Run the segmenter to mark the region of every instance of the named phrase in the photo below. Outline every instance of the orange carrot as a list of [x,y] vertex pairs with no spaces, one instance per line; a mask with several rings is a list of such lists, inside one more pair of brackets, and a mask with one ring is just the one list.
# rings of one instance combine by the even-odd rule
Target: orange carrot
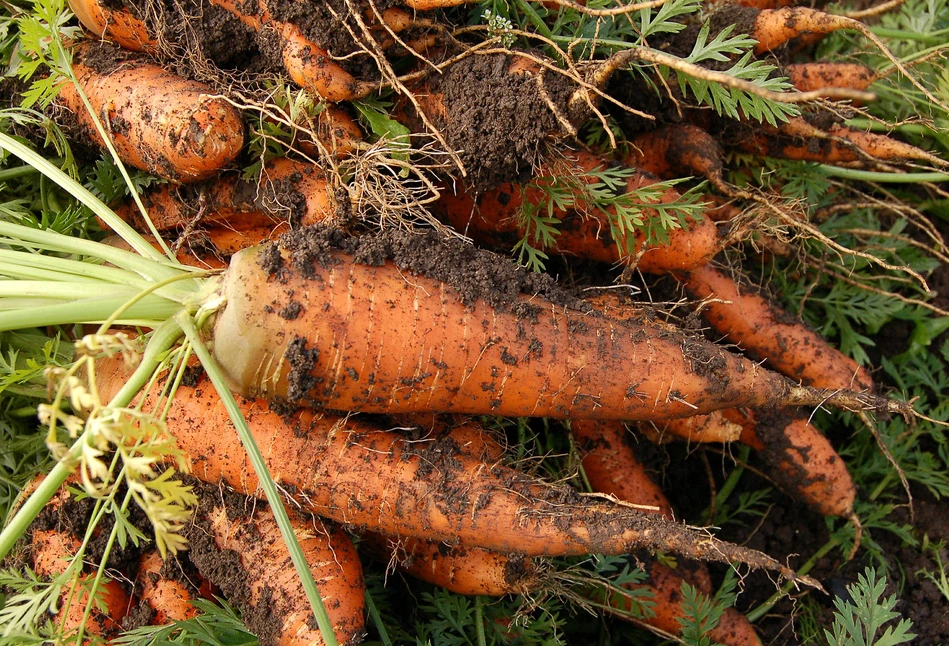
[[[664,328],[629,325],[514,293],[528,276],[498,265],[494,255],[476,252],[462,242],[438,243],[439,238],[394,231],[347,241],[334,229],[309,228],[287,243],[291,248],[264,246],[238,252],[232,259],[220,289],[228,301],[214,323],[214,353],[234,389],[246,396],[268,396],[345,410],[390,413],[430,411],[516,416],[575,417],[637,420],[688,416],[734,406],[812,405],[877,406],[896,411],[900,405],[866,395],[808,390],[698,337],[675,334]],[[434,277],[410,274],[444,268],[471,276],[496,276],[492,294],[471,283],[453,288]],[[360,264],[339,248],[344,245],[373,266]],[[502,298],[495,289],[502,279],[510,291]],[[485,265],[465,267],[477,258]]]
[[69,7],[83,26],[97,36],[113,41],[125,49],[133,51],[155,53],[159,44],[150,34],[144,22],[125,6],[119,8],[102,0],[68,0]]
[[[203,575],[220,587],[229,601],[241,610],[243,620],[251,631],[256,633],[262,645],[273,644],[300,646],[324,643],[319,630],[315,625],[309,603],[270,508],[262,502],[255,502],[253,511],[234,517],[234,505],[213,504],[199,511],[198,524],[201,529],[190,532],[191,557]],[[341,531],[326,525],[316,517],[291,517],[291,523],[318,587],[338,641],[342,644],[354,644],[364,632],[365,594],[360,561],[349,537]],[[231,565],[221,567],[222,553]],[[235,569],[243,572],[244,577],[234,578]]]
[[675,274],[693,297],[705,301],[703,316],[716,332],[742,348],[744,352],[755,359],[768,361],[773,367],[787,376],[809,385],[825,388],[843,388],[855,390],[873,390],[872,379],[866,370],[831,346],[814,331],[797,318],[782,310],[749,287],[741,286],[728,276],[710,265]]
[[137,581],[140,587],[139,592],[140,599],[147,604],[155,612],[151,622],[154,625],[161,625],[175,621],[182,621],[198,615],[197,609],[190,602],[193,598],[191,590],[180,581],[172,577],[162,575],[164,563],[156,549],[143,554],[140,560]]
[[723,184],[723,151],[718,141],[704,129],[692,124],[683,123],[666,126],[654,131],[637,136],[631,143],[630,153],[624,160],[627,164],[647,171],[665,179],[677,178],[689,174],[709,179],[713,185]]
[[333,104],[326,104],[316,117],[316,141],[309,138],[301,138],[296,142],[303,153],[318,160],[321,146],[330,153],[340,157],[348,156],[357,150],[364,142],[364,136],[361,128],[351,116],[344,110]]
[[778,48],[793,39],[805,39],[810,43],[815,39],[841,29],[852,28],[852,21],[843,17],[807,7],[796,6],[761,10],[755,17],[751,34],[758,42],[754,49],[755,54],[762,54]]
[[[662,518],[650,519],[638,511],[580,495],[567,487],[552,485],[499,464],[488,464],[459,452],[454,442],[415,442],[396,432],[384,431],[350,417],[342,419],[303,409],[286,418],[272,411],[264,400],[241,401],[241,410],[270,471],[299,508],[340,522],[386,533],[528,556],[625,553],[634,548],[660,548],[693,558],[757,563],[791,575],[791,571],[764,555],[726,544]],[[223,405],[206,379],[193,386],[180,386],[167,419],[168,431],[177,437],[180,448],[191,457],[191,473],[206,482],[223,483],[246,493],[259,493],[258,482]],[[103,394],[117,391],[125,381],[125,369],[121,361],[100,360],[96,383]]]
[[770,468],[768,473],[780,488],[793,498],[806,504],[820,514],[852,518],[856,491],[854,483],[843,461],[828,440],[800,413],[779,409],[774,411],[725,411],[726,415],[744,428],[740,441],[757,451],[758,455]]
[[[187,81],[141,59],[122,55],[112,45],[84,42],[74,48],[73,68],[79,84],[112,140],[122,161],[172,181],[186,182],[204,179],[217,173],[234,159],[244,146],[243,123],[237,111],[223,100],[208,98],[209,89],[198,82]],[[75,87],[67,83],[59,95],[60,102],[75,114],[81,126],[95,142],[101,141]]]
[[733,423],[723,416],[722,411],[715,411],[706,415],[697,415],[678,419],[660,420],[641,422],[636,425],[637,432],[643,434],[653,442],[662,443],[675,439],[703,443],[727,443],[739,440],[741,433],[741,427]]
[[[646,272],[657,273],[704,264],[722,249],[725,242],[715,225],[706,220],[691,223],[686,228],[672,231],[669,243],[643,249],[643,236],[640,230],[633,233],[634,241],[627,240],[628,232],[611,231],[610,213],[592,209],[581,203],[576,210],[566,211],[554,209],[553,216],[559,220],[556,227],[560,233],[556,238],[552,252],[611,263],[631,260],[627,251],[631,246],[635,251],[636,268]],[[434,206],[438,215],[457,230],[476,238],[479,243],[489,246],[510,248],[516,240],[524,235],[524,229],[518,218],[524,199],[536,203],[544,199],[542,191],[529,185],[522,189],[514,184],[503,184],[497,188],[481,194],[476,199],[466,193],[453,194],[446,192]],[[607,165],[604,160],[585,152],[571,152],[567,168],[550,167],[550,176],[576,176]],[[645,172],[631,176],[627,182],[627,192],[656,183],[657,179]],[[659,199],[660,203],[671,203],[681,197],[672,189],[667,189]],[[654,217],[656,212],[644,203],[644,217]],[[540,184],[549,180],[537,179]]]
[[783,71],[797,90],[804,92],[831,87],[838,87],[862,90],[867,89],[876,79],[875,72],[862,64],[830,62],[810,62],[804,63],[790,64],[784,67]]

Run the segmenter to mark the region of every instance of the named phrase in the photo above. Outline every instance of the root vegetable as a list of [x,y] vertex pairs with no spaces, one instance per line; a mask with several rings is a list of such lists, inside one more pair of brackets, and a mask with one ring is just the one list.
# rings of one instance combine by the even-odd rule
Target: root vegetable
[[758,41],[754,49],[755,54],[761,54],[774,50],[793,39],[807,39],[808,42],[838,30],[852,28],[854,21],[843,17],[807,7],[796,6],[761,10],[755,17],[751,35]]
[[194,598],[188,587],[179,580],[162,575],[164,563],[156,549],[143,554],[140,560],[137,581],[140,585],[139,594],[140,600],[148,605],[155,612],[151,622],[154,625],[161,625],[175,621],[183,621],[197,616],[197,609],[189,602]]
[[689,174],[709,179],[713,186],[723,186],[723,151],[718,141],[704,129],[688,123],[665,126],[655,131],[638,136],[633,140],[630,154],[623,160],[630,165],[642,169],[666,179],[670,179]]
[[[552,485],[498,464],[485,463],[459,452],[453,440],[416,443],[400,434],[372,427],[352,417],[341,419],[302,408],[290,417],[280,417],[262,400],[241,402],[241,410],[272,475],[299,508],[326,518],[380,532],[528,556],[625,553],[636,548],[662,549],[698,559],[746,562],[757,567],[773,567],[790,576],[790,570],[764,555],[715,540],[708,534],[605,501],[583,496],[566,487]],[[226,484],[248,494],[259,493],[257,479],[220,399],[205,379],[194,387],[180,386],[166,423],[183,451],[192,456],[191,474],[207,482]],[[124,381],[125,368],[120,361],[100,361],[96,384],[105,393],[117,391]]]
[[804,63],[791,64],[784,67],[784,72],[797,90],[804,92],[830,87],[840,87],[861,90],[867,89],[876,79],[875,72],[862,64],[848,63],[810,62]]
[[[135,167],[177,182],[197,181],[218,173],[238,155],[244,144],[244,125],[238,112],[223,100],[209,97],[210,90],[199,83],[185,80],[140,59],[122,57],[112,45],[85,42],[74,47],[73,68],[79,84],[112,140],[121,159]],[[101,141],[75,87],[68,83],[62,88],[59,98],[61,103],[76,115],[80,125],[93,141]]]
[[873,382],[866,370],[834,348],[801,320],[782,310],[751,288],[740,285],[723,272],[708,265],[675,274],[692,296],[703,301],[703,316],[716,332],[742,348],[745,353],[758,360],[764,360],[786,376],[817,387],[873,391]]
[[[262,645],[303,646],[324,643],[319,630],[313,621],[309,603],[270,508],[261,502],[256,502],[252,512],[241,513],[220,503],[203,507],[199,512],[200,530],[191,532],[192,559],[206,578],[220,587],[229,601],[241,610],[243,619],[250,629],[257,634]],[[360,561],[349,537],[339,530],[328,526],[315,517],[292,517],[291,521],[340,644],[355,644],[364,633],[365,594]],[[234,578],[234,568],[238,568],[246,576]]]
[[113,41],[125,49],[132,51],[154,53],[158,47],[158,43],[150,34],[144,22],[125,7],[118,8],[114,5],[110,6],[105,0],[68,0],[69,7],[83,26],[97,36]]
[[[227,303],[214,322],[213,351],[235,391],[247,396],[268,396],[343,410],[397,413],[432,411],[513,416],[572,417],[637,420],[688,416],[728,407],[831,404],[849,407],[874,405],[900,411],[902,404],[847,392],[832,393],[804,388],[702,339],[648,326],[638,327],[555,305],[541,298],[508,293],[506,304],[497,293],[458,292],[440,279],[419,275],[425,267],[453,274],[490,275],[498,266],[467,266],[475,252],[461,242],[444,248],[449,255],[434,258],[435,238],[396,232],[344,241],[325,230],[310,228],[289,242],[296,250],[267,246],[242,251],[233,257],[221,288]],[[373,265],[357,264],[352,256],[332,248],[344,244]],[[503,271],[493,279],[515,286],[520,279]],[[491,255],[480,257],[492,264],[498,261]]]
[[673,438],[689,442],[710,443],[729,443],[739,439],[741,434],[741,427],[730,421],[719,411],[715,411],[706,415],[698,415],[676,419],[641,422],[637,425],[637,432],[643,433],[652,440],[660,444]]
[[[668,243],[644,248],[642,231],[621,231],[610,224],[616,213],[602,211],[581,203],[569,211],[554,209],[553,213],[558,231],[552,252],[607,262],[625,262],[635,259],[636,267],[644,272],[657,273],[704,264],[723,248],[724,240],[716,226],[707,220],[692,222],[685,228],[670,231]],[[527,186],[523,191],[515,184],[504,184],[475,198],[467,193],[444,194],[434,207],[439,216],[457,230],[473,237],[481,244],[497,248],[509,248],[526,232],[518,217],[524,200],[537,203],[546,198],[541,190]],[[573,152],[566,167],[551,166],[548,173],[553,176],[574,176],[606,166],[606,161],[588,153]],[[658,182],[657,178],[645,173],[631,176],[627,182],[627,191],[631,192]],[[666,189],[657,202],[669,204],[681,199],[674,189]],[[644,218],[656,217],[657,213],[649,204],[642,204]]]

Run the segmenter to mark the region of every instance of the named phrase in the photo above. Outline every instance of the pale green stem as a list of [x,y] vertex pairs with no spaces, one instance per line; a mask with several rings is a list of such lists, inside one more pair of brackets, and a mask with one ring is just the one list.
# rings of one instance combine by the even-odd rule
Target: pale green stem
[[[116,309],[125,306],[129,300],[128,296],[96,298],[64,303],[0,312],[0,331],[20,329],[52,325],[68,325],[78,323],[100,323],[110,319]],[[181,309],[181,305],[165,299],[150,299],[146,302],[137,303],[126,310],[124,318],[116,322],[127,326],[132,321],[150,321],[149,327],[154,327],[173,316]]]
[[286,512],[281,495],[269,472],[263,457],[236,401],[228,388],[219,365],[201,340],[199,332],[188,315],[182,311],[174,318],[191,343],[194,351],[219,395],[240,438],[273,513],[309,601],[325,644],[329,646],[338,646],[335,633],[308,565]]
[[165,258],[137,232],[120,218],[107,206],[79,183],[34,151],[8,135],[0,132],[0,147],[15,155],[50,179],[91,210],[102,219],[136,251],[142,256],[156,260]]
[[55,283],[46,281],[18,280],[16,281],[0,281],[0,298],[23,296],[72,301],[102,297],[106,292],[113,296],[124,296],[129,299],[138,292],[134,288],[108,285],[100,282],[73,282]]
[[367,589],[365,593],[366,606],[369,614],[379,634],[379,638],[384,646],[392,646],[392,642],[381,616],[370,592]]
[[913,183],[942,182],[949,181],[949,173],[935,172],[897,173],[870,171],[846,168],[828,165],[820,165],[819,167],[824,174],[859,181],[887,183]]
[[[72,445],[64,458],[57,463],[0,532],[0,561],[8,554],[15,544],[25,533],[28,527],[72,472],[76,460],[86,439],[84,433]],[[158,367],[164,354],[181,335],[181,329],[170,319],[155,330],[143,354],[140,364],[121,389],[110,402],[110,406],[123,407],[128,405]]]
[[[30,279],[31,274],[36,279],[62,280],[56,274],[65,274],[69,277],[79,277],[85,280],[93,279],[113,284],[121,284],[141,288],[146,287],[154,282],[142,277],[137,273],[124,269],[105,266],[96,263],[44,255],[30,252],[0,249],[0,262],[3,266],[0,272],[24,279]],[[2,240],[9,244],[10,238]]]
[[[768,599],[760,605],[755,608],[746,615],[749,622],[754,623],[763,617],[780,599],[788,594],[795,586],[795,582],[787,582]],[[797,575],[802,576],[806,575],[817,563],[823,557],[839,544],[839,540],[835,537],[833,537],[823,546],[803,565],[796,572]]]

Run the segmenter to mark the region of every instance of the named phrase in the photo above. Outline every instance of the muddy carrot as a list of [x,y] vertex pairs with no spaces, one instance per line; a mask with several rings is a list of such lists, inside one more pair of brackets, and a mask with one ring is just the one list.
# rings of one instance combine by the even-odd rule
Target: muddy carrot
[[784,67],[783,71],[797,90],[804,92],[830,87],[841,87],[862,90],[867,89],[876,79],[875,72],[862,64],[833,62],[809,62],[790,64]]
[[741,433],[741,427],[730,421],[719,410],[708,414],[675,419],[641,422],[636,425],[636,431],[643,434],[651,440],[660,444],[673,439],[702,443],[727,443],[739,440]]
[[164,562],[157,550],[151,550],[141,556],[137,578],[139,599],[147,604],[154,612],[151,622],[154,626],[189,619],[197,615],[198,611],[190,602],[193,598],[192,592],[186,584],[172,577],[163,575]]
[[[210,89],[199,83],[185,80],[139,58],[122,54],[109,44],[84,42],[74,48],[73,68],[79,84],[112,140],[121,159],[132,166],[177,182],[197,181],[218,173],[238,155],[244,144],[244,125],[238,112],[223,100],[209,97]],[[76,115],[81,128],[96,142],[101,142],[93,123],[74,86],[68,83],[61,90],[59,101]],[[112,63],[102,62],[103,57]]]
[[637,136],[631,143],[630,153],[624,160],[627,164],[647,171],[665,179],[677,178],[688,174],[709,179],[713,185],[721,185],[723,181],[723,151],[718,141],[704,129],[692,124],[684,123],[666,126],[654,131]]
[[807,39],[809,43],[815,39],[841,29],[852,28],[852,20],[807,7],[796,6],[761,10],[755,15],[751,34],[758,42],[754,49],[757,55],[776,49],[793,39]]
[[83,26],[97,36],[113,41],[125,49],[133,51],[154,53],[157,49],[158,43],[149,32],[144,21],[125,6],[117,6],[102,0],[68,0],[69,7]]

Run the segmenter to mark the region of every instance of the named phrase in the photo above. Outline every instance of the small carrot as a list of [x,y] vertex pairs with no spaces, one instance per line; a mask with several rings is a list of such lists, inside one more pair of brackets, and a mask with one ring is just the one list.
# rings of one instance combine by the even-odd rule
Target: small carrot
[[762,54],[774,50],[794,39],[805,39],[809,42],[838,30],[852,28],[854,21],[840,16],[802,6],[760,10],[755,17],[751,34],[758,42],[753,49],[756,54]]
[[[319,630],[315,625],[305,591],[295,571],[271,510],[263,502],[255,502],[252,511],[234,516],[235,509],[219,503],[202,508],[197,521],[200,528],[190,532],[190,557],[203,575],[221,588],[228,600],[241,610],[243,620],[251,631],[257,634],[262,646],[274,645],[301,646],[324,643]],[[364,632],[365,593],[360,562],[354,546],[347,535],[314,517],[292,517],[291,523],[318,587],[337,639],[342,644],[355,644]],[[234,578],[234,569],[242,570],[244,577]],[[221,566],[222,553],[231,566]]]
[[157,550],[151,550],[142,554],[136,579],[138,586],[140,600],[148,605],[154,612],[151,622],[154,625],[161,625],[175,621],[182,621],[197,616],[198,611],[190,602],[193,598],[191,590],[179,580],[162,574],[164,563]]
[[[669,243],[643,248],[643,231],[621,231],[611,225],[612,210],[602,211],[580,202],[572,210],[553,209],[552,216],[559,221],[554,225],[558,231],[552,252],[611,263],[635,260],[637,269],[650,273],[662,273],[677,268],[685,268],[706,262],[724,247],[724,238],[714,224],[704,219],[669,232]],[[522,188],[513,184],[504,184],[481,194],[476,199],[468,193],[445,193],[434,207],[437,214],[458,231],[475,237],[480,244],[497,248],[509,248],[527,232],[519,218],[524,200],[540,205],[545,198],[543,189],[528,185]],[[572,152],[566,168],[553,167],[538,174],[542,177],[546,171],[552,178],[566,174],[576,176],[606,166],[605,160],[584,152]],[[659,179],[646,173],[639,173],[627,179],[626,190],[630,192],[655,184]],[[679,193],[669,187],[658,199],[656,203],[669,204],[680,199]],[[642,204],[643,218],[655,217],[658,213],[648,204]],[[537,182],[553,181],[545,178],[533,180]]]
[[768,472],[778,486],[794,499],[804,503],[820,514],[852,518],[857,489],[845,464],[826,437],[807,421],[807,417],[799,413],[780,409],[772,411],[753,410],[725,411],[729,418],[744,427],[740,441],[751,447],[770,468]]
[[[185,80],[139,58],[123,55],[112,45],[84,42],[73,47],[73,68],[80,87],[111,138],[121,159],[135,167],[174,181],[185,182],[204,179],[219,172],[240,153],[244,142],[244,127],[239,113],[222,99],[209,98],[210,90],[200,83]],[[74,85],[68,84],[61,89],[59,101],[76,115],[80,125],[92,140],[102,142]],[[102,63],[103,57],[112,63]]]
[[749,287],[740,285],[723,272],[707,265],[675,274],[690,294],[695,298],[703,300],[703,316],[716,332],[742,348],[745,353],[758,360],[765,360],[776,369],[789,377],[817,387],[873,391],[873,383],[869,373],[854,361],[834,348],[799,319],[784,311]]
[[69,7],[83,26],[97,36],[113,41],[126,50],[141,52],[156,53],[159,43],[149,32],[144,21],[134,14],[128,6],[111,4],[104,0],[68,0]]
[[684,440],[688,442],[709,443],[728,443],[738,440],[741,434],[741,427],[728,420],[720,411],[715,411],[708,414],[675,419],[641,422],[636,425],[636,431],[643,434],[651,440],[657,443],[663,443],[672,439]]
[[783,72],[797,90],[804,92],[830,87],[840,87],[861,90],[867,89],[876,79],[876,74],[869,68],[861,64],[836,62],[810,62],[785,65]]
[[715,186],[723,185],[724,153],[718,141],[704,129],[692,124],[683,123],[662,127],[657,130],[637,136],[631,143],[630,152],[624,160],[627,164],[645,170],[665,179],[673,179],[688,174],[706,178]]

